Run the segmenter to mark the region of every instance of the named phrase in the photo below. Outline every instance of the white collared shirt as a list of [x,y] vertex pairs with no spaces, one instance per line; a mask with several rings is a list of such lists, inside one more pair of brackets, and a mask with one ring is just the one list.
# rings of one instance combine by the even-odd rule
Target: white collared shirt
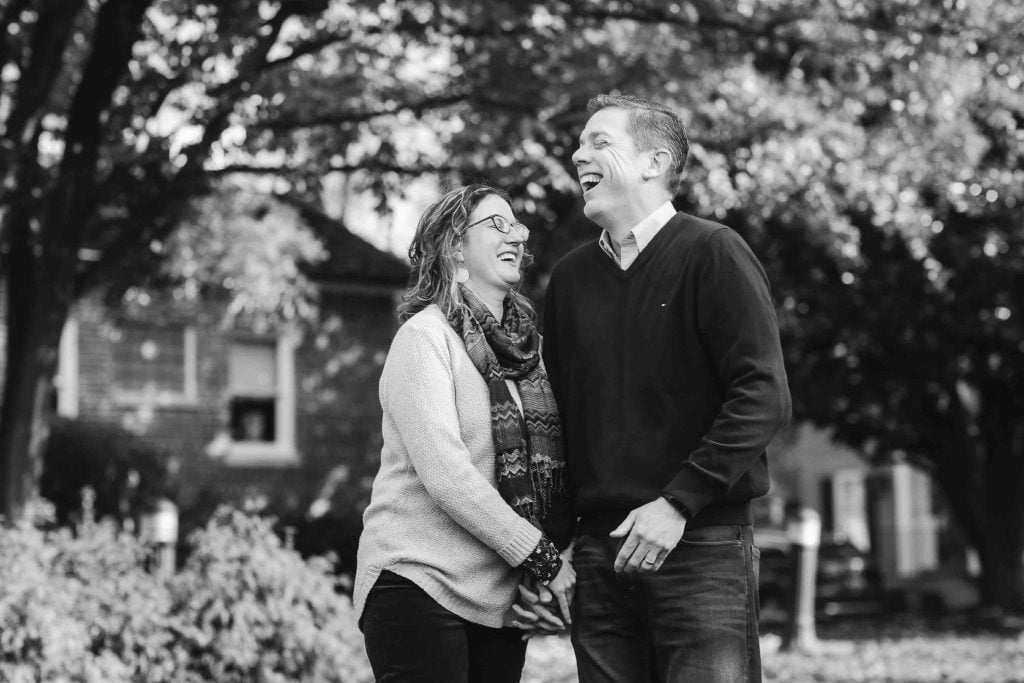
[[603,251],[618,264],[622,270],[627,270],[639,254],[677,212],[670,201],[666,201],[653,212],[637,224],[626,236],[620,246],[620,250],[617,255],[611,244],[611,238],[607,230],[603,230],[599,239],[599,243]]

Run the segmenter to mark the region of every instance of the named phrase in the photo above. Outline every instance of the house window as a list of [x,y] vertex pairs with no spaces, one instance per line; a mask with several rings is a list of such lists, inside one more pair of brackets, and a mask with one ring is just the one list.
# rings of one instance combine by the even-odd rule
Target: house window
[[196,333],[194,328],[181,325],[157,326],[131,322],[120,323],[110,336],[114,365],[114,379],[115,395],[119,401],[133,403],[153,403],[160,405],[195,403],[197,399]]
[[236,442],[249,442],[272,443],[276,441],[275,420],[279,391],[276,345],[272,343],[237,342],[231,345],[229,365],[230,398],[229,402],[231,439]]
[[230,344],[228,362],[228,412],[226,430],[228,441],[224,453],[227,464],[248,465],[286,465],[298,462],[295,441],[296,400],[295,391],[294,353],[295,341],[293,335],[286,333],[275,339],[246,338],[236,340]]

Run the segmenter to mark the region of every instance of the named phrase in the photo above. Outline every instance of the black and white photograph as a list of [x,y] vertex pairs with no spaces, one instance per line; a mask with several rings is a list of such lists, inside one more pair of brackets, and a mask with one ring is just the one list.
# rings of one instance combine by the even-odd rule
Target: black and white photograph
[[0,683],[1010,683],[1024,678],[1024,2],[1006,0],[0,0]]

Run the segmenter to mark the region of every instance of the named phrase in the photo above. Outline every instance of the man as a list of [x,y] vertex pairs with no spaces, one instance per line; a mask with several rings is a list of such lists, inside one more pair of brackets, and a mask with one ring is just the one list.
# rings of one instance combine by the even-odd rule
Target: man
[[585,215],[603,229],[599,239],[569,252],[554,268],[546,294],[544,358],[564,422],[570,488],[579,522],[573,560],[577,573],[572,632],[581,681],[760,681],[761,675],[757,622],[757,549],[753,547],[751,500],[766,493],[769,486],[765,447],[789,418],[791,408],[776,319],[764,271],[744,241],[725,226],[675,211],[672,205],[689,148],[681,118],[667,106],[633,97],[600,95],[589,102],[590,115],[573,158],[584,194]]

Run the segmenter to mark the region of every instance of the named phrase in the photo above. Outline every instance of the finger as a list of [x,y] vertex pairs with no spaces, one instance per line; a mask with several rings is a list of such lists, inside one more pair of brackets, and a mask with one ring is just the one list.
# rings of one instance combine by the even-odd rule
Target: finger
[[[538,606],[535,609],[536,613],[544,621],[559,629],[564,629],[564,622],[545,608]],[[544,627],[543,622],[538,626]]]
[[539,622],[540,617],[532,611],[526,610],[517,604],[513,604],[512,608],[517,617],[531,623]]
[[537,604],[540,600],[538,594],[531,591],[522,584],[521,583],[518,587],[520,594],[525,602],[529,604]]
[[539,584],[537,588],[537,592],[541,603],[549,603],[554,601],[553,591],[547,586],[543,584]]
[[628,560],[624,567],[623,572],[627,574],[632,574],[637,573],[640,571],[643,559],[646,557],[647,553],[643,547],[638,547],[628,559]]
[[653,547],[646,543],[639,543],[629,558],[623,570],[624,573],[638,573],[647,569],[643,562],[649,557],[655,557],[657,553],[657,548]]
[[608,535],[618,538],[625,536],[631,529],[634,523],[635,517],[635,511],[631,511],[619,526]]
[[572,623],[570,611],[570,603],[566,594],[560,591],[557,597],[560,609],[566,624],[570,624]]
[[660,554],[656,549],[651,549],[649,552],[643,555],[637,568],[640,573],[650,573],[656,570],[653,568],[657,565]]
[[637,549],[639,544],[638,540],[634,534],[630,533],[620,548],[615,561],[614,568],[615,572],[619,573],[623,572],[628,562],[630,562]]
[[[623,544],[622,548],[618,549],[618,553],[615,557],[615,571],[629,573],[636,570],[636,565],[640,563],[640,558],[644,555],[639,553],[639,543],[636,537],[631,534]],[[638,557],[635,561],[633,557]]]

